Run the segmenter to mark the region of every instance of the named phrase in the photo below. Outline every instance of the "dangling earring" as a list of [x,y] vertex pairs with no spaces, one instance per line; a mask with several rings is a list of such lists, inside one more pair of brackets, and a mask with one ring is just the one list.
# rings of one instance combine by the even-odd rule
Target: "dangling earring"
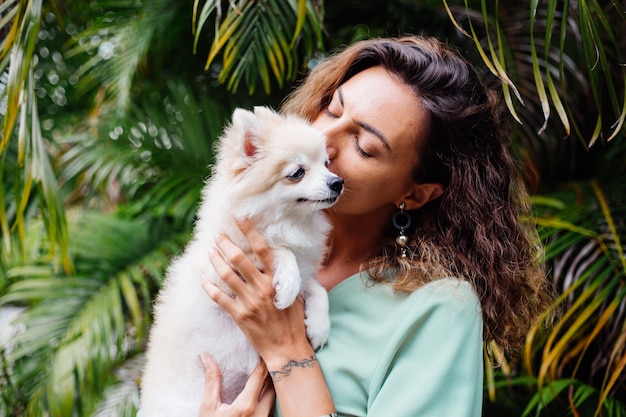
[[399,211],[394,214],[392,218],[392,223],[395,228],[400,232],[396,239],[396,243],[400,246],[400,252],[402,257],[405,258],[407,257],[407,248],[406,246],[409,240],[404,231],[409,228],[411,224],[411,216],[404,211],[406,203],[402,202],[399,207]]

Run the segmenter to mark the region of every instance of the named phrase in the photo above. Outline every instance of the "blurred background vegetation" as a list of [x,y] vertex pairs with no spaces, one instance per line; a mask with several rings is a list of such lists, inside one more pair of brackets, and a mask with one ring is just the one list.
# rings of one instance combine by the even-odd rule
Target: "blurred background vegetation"
[[626,180],[625,96],[626,18],[623,0],[541,1],[416,0],[356,1],[290,0],[190,1],[162,0],[2,0],[0,7],[0,294],[0,416],[132,416],[136,413],[139,374],[154,297],[170,257],[179,252],[190,233],[201,187],[212,159],[212,144],[234,108],[260,104],[277,106],[310,68],[332,49],[364,38],[411,33],[433,35],[447,41],[473,62],[489,84],[500,91],[517,155],[530,187],[538,229],[546,247],[546,264],[560,296],[555,306],[562,314],[550,329],[533,328],[518,359],[495,356],[496,367],[487,366],[484,416],[626,416]]

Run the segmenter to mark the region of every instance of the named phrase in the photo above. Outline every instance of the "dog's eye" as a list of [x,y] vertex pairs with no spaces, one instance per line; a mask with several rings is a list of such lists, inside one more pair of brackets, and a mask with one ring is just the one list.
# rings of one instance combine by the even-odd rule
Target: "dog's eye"
[[294,181],[298,181],[302,179],[303,178],[305,174],[305,170],[301,167],[300,167],[297,169],[289,175],[288,176],[289,179]]
[[330,165],[330,161],[328,158],[325,162],[325,167],[328,167]]

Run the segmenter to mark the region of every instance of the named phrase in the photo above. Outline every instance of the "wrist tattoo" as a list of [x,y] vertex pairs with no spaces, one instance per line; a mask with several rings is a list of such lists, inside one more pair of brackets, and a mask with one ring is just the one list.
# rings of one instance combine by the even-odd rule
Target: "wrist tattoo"
[[289,376],[293,368],[313,368],[318,359],[313,354],[310,358],[306,358],[300,361],[290,360],[277,371],[271,371],[269,372],[272,379],[275,383],[281,381],[283,377]]

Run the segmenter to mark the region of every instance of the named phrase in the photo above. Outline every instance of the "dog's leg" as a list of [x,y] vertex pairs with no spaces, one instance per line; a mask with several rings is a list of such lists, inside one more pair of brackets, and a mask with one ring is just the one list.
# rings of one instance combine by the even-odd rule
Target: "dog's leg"
[[275,297],[275,306],[279,309],[284,309],[291,305],[295,300],[300,291],[301,285],[301,279],[300,272],[296,258],[293,252],[286,248],[279,247],[273,249],[273,253],[275,269],[273,284],[276,292]]
[[312,278],[308,279],[304,278],[302,284],[302,292],[305,302],[305,322],[308,338],[313,348],[316,349],[324,344],[327,340],[329,335],[330,329],[328,294],[326,290],[316,279]]

